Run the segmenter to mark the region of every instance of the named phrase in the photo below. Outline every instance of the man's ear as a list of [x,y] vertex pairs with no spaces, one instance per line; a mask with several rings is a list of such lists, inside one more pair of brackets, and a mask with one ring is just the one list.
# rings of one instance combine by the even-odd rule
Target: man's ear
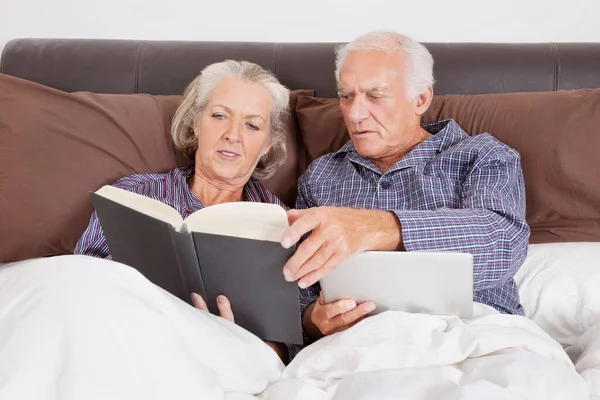
[[433,90],[430,86],[427,90],[419,94],[416,100],[416,104],[415,113],[421,117],[427,110],[431,104],[433,97]]

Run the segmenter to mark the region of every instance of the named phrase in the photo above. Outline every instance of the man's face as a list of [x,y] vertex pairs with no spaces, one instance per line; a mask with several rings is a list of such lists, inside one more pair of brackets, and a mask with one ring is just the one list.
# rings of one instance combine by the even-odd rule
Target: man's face
[[408,100],[405,75],[405,61],[403,56],[376,51],[355,51],[348,54],[340,71],[338,92],[340,96],[341,109],[348,131],[358,153],[364,157],[376,160],[390,158],[410,139],[409,135],[419,127],[420,118],[417,114],[417,99]]

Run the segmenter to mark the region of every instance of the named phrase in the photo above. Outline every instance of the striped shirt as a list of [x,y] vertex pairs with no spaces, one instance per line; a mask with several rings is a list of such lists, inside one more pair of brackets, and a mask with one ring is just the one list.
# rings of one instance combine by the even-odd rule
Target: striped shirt
[[[519,154],[487,133],[469,137],[453,120],[422,125],[432,136],[415,147],[411,152],[383,174],[370,160],[359,155],[350,141],[338,151],[321,157],[314,161],[299,180],[299,192],[296,207],[300,209],[317,206],[335,206],[392,211],[397,215],[401,226],[403,243],[407,251],[449,251],[472,253],[474,260],[473,278],[474,300],[491,306],[503,313],[523,314],[517,287],[513,277],[525,259],[530,231],[525,219],[525,192]],[[300,292],[302,310],[317,299],[320,289],[318,283]]]
[[[174,208],[185,218],[197,210],[205,207],[189,188],[187,178],[195,172],[193,166],[175,168],[164,174],[136,174],[119,179],[114,186],[158,200]],[[94,210],[87,228],[75,247],[74,253],[88,255],[101,258],[111,259],[109,249],[96,213]],[[244,192],[248,201],[277,204],[286,209],[281,201],[258,181],[251,179],[244,188]]]

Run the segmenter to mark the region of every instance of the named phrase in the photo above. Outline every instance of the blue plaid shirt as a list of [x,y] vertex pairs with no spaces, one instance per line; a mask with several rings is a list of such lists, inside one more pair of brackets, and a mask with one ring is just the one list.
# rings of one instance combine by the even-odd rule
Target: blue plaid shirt
[[[299,192],[296,207],[302,209],[317,206],[335,206],[392,211],[397,215],[401,225],[403,242],[407,251],[451,251],[472,253],[474,260],[474,301],[489,305],[503,313],[523,314],[516,284],[513,277],[525,259],[530,231],[525,219],[525,192],[519,154],[489,134],[469,136],[452,120],[422,125],[433,136],[422,142],[384,174],[369,160],[358,155],[351,140],[338,151],[316,159],[299,180]],[[318,283],[300,292],[302,310],[318,297],[320,289]]]

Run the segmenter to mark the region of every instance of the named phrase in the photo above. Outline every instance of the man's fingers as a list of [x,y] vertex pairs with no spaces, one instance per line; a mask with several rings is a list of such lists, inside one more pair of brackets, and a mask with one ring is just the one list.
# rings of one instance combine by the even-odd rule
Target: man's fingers
[[318,319],[326,320],[330,320],[340,315],[348,312],[356,308],[358,306],[354,300],[340,300],[332,303],[324,304],[321,308],[320,313],[322,313],[322,317]]
[[[314,239],[322,244],[319,248],[312,252],[313,254],[302,264],[292,276],[295,280],[299,280],[308,274],[319,269],[325,265],[332,256],[334,252],[334,247],[328,244],[328,242],[319,240],[318,235]],[[310,249],[305,252],[310,252]],[[304,281],[300,281],[299,284],[300,284]],[[301,247],[305,244],[303,243],[300,247]],[[308,241],[310,238],[306,240]]]
[[365,315],[355,320],[351,323],[347,325],[339,326],[329,333],[330,335],[336,333],[344,331],[352,327],[364,319],[368,317],[368,315]]
[[191,298],[192,296],[192,300],[194,307],[204,311],[208,311],[208,308],[205,302],[201,296],[195,293],[192,293]]
[[317,300],[317,303],[321,305],[324,305],[325,304],[324,299],[323,293],[324,292],[320,291],[319,296]]
[[329,322],[334,331],[340,328],[346,328],[352,325],[362,318],[366,316],[369,312],[373,311],[376,307],[374,303],[370,301],[363,303],[347,312],[336,316]]
[[316,253],[317,253],[323,244],[318,235],[312,235],[302,243],[288,260],[284,266],[283,271],[284,276],[289,282],[297,279],[296,277],[299,269]]
[[[329,258],[321,265],[318,268],[311,271],[307,268],[306,271],[308,271],[304,276],[300,276],[298,284],[300,288],[305,288],[310,286],[317,282],[330,271],[337,267],[341,263],[344,258],[339,254],[331,254]],[[313,267],[317,264],[310,266]],[[302,270],[305,267],[301,267]]]
[[291,209],[287,211],[288,222],[290,226],[291,225],[298,219],[304,215],[308,212],[308,209]]
[[231,305],[228,299],[223,295],[219,295],[218,297],[217,295],[217,304],[219,311],[221,317],[228,320],[232,322],[234,322],[234,317],[233,313],[231,309]]
[[[309,209],[307,210],[296,210],[295,213],[292,213],[292,217],[296,217],[296,213],[301,212],[301,214],[285,231],[281,240],[281,245],[285,248],[289,248],[299,241],[303,235],[319,227],[320,221],[318,214],[314,210],[316,209]],[[288,220],[290,215],[291,211],[288,211]]]

